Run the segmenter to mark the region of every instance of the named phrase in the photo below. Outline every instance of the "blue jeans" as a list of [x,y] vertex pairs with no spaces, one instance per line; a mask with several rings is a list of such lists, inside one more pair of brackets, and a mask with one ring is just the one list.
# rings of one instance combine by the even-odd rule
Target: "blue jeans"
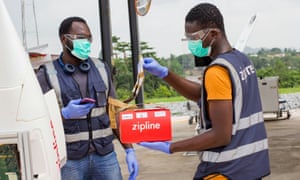
[[101,156],[95,153],[92,153],[79,160],[67,160],[66,164],[62,167],[61,172],[61,176],[62,180],[122,180],[121,170],[119,164],[117,160],[116,154],[117,153],[113,152],[107,155],[103,156]]

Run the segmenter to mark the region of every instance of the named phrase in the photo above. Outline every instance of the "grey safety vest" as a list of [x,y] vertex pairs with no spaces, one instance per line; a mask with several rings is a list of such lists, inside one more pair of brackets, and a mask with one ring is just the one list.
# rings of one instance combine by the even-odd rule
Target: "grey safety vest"
[[[87,60],[91,67],[87,74],[87,92],[90,98],[96,99],[96,105],[87,116],[84,116],[77,119],[65,119],[63,123],[65,135],[68,159],[79,159],[85,156],[89,151],[90,144],[92,142],[96,152],[101,155],[107,154],[113,151],[113,146],[112,141],[114,137],[110,125],[109,117],[106,111],[109,86],[109,80],[107,71],[103,62],[98,59],[89,59]],[[81,93],[78,85],[71,75],[64,72],[58,60],[45,64],[48,79],[51,85],[55,90],[58,101],[61,108],[67,105],[70,100],[81,98]]]
[[[270,172],[267,135],[265,129],[261,103],[256,74],[254,67],[247,57],[235,49],[233,52],[220,55],[210,64],[208,68],[213,65],[219,65],[225,67],[229,72],[232,85],[232,94],[234,119],[232,125],[232,136],[230,144],[224,147],[208,149],[203,152],[201,162],[198,167],[197,171],[195,175],[195,179],[200,178],[213,173],[220,173],[234,180],[253,180],[268,175]],[[204,122],[203,129],[208,130],[213,127],[207,113],[207,94],[204,87],[205,71],[204,74],[201,101],[202,114],[201,115]]]

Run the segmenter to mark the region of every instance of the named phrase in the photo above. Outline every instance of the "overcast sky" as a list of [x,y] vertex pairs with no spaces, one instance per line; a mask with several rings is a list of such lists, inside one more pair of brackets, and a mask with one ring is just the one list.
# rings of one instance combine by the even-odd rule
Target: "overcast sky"
[[[283,48],[291,48],[300,49],[300,0],[209,0],[218,6],[224,16],[225,28],[229,41],[234,45],[252,15],[257,14],[256,22],[253,30],[248,40],[247,45],[253,48],[259,48],[263,47],[268,48],[276,47]],[[140,40],[146,42],[155,49],[159,57],[167,57],[171,54],[180,55],[178,54],[188,53],[187,44],[181,40],[184,34],[184,20],[185,16],[190,9],[197,4],[204,1],[196,0],[152,0],[150,11],[146,16],[138,17],[139,33]],[[98,0],[35,0],[36,12],[39,40],[39,44],[48,44],[47,52],[52,53],[60,53],[61,47],[58,37],[58,27],[60,23],[65,17],[72,16],[82,16],[87,20],[93,34],[94,38],[92,46],[92,55],[97,56],[101,48],[100,41],[100,33]],[[112,34],[121,38],[121,41],[130,41],[127,0],[110,0]],[[26,12],[26,22],[28,42],[28,47],[36,46],[35,32],[31,0],[24,0],[30,2],[25,4]],[[18,32],[21,37],[21,11],[20,0],[4,0],[5,3]]]

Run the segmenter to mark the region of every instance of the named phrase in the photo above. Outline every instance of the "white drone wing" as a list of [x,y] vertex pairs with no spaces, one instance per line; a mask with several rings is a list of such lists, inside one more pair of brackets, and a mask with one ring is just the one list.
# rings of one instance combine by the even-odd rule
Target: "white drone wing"
[[240,36],[238,39],[237,44],[236,42],[235,48],[242,52],[243,52],[249,37],[249,36],[251,33],[253,29],[255,22],[256,18],[257,20],[257,16],[255,13],[250,19],[250,20],[245,27]]

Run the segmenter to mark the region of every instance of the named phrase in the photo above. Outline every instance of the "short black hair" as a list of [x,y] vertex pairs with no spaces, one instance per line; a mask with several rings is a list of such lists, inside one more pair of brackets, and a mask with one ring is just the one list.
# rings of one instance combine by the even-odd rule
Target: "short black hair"
[[220,29],[225,35],[225,30],[224,26],[223,17],[221,13],[218,8],[214,5],[209,3],[200,3],[192,8],[188,13],[185,18],[185,22],[192,22],[196,21],[197,23],[205,28],[216,28]]
[[69,33],[72,26],[72,23],[75,22],[81,22],[87,25],[87,23],[83,18],[74,16],[75,17],[69,17],[63,20],[60,25],[59,30],[59,34],[60,38],[63,34],[67,34]]

